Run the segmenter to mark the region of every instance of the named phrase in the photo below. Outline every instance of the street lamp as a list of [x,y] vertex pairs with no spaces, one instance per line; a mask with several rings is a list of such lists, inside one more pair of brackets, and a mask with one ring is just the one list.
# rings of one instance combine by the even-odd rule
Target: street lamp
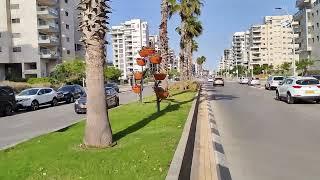
[[[290,27],[292,31],[292,35],[293,51],[292,65],[293,67],[293,76],[296,76],[296,64],[295,57],[296,53],[295,48],[295,35],[293,25],[293,20],[294,22],[293,18],[290,23],[289,21],[288,24]],[[289,18],[290,15],[287,9],[279,7],[274,9],[278,10],[282,10],[285,11],[285,12]]]

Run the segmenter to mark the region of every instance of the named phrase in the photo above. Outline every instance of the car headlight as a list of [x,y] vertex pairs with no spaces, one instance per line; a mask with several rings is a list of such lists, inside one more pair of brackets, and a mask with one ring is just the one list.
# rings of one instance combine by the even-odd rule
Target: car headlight
[[30,100],[30,98],[26,98],[24,99],[20,99],[21,103],[22,102]]

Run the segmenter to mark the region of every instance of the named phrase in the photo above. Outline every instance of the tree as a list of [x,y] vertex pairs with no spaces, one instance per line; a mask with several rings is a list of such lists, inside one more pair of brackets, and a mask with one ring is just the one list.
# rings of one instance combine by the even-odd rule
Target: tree
[[201,14],[201,7],[202,5],[201,0],[169,0],[170,8],[169,16],[170,18],[173,14],[178,13],[181,19],[181,23],[179,28],[177,28],[177,30],[181,38],[180,39],[180,65],[181,79],[184,80],[187,78],[188,74],[188,60],[186,56],[187,56],[187,46],[188,42],[187,41],[186,30],[186,26],[188,18],[195,16],[197,16]]
[[[168,52],[169,48],[168,41],[168,33],[167,28],[168,30],[169,9],[169,4],[168,0],[162,0],[161,7],[161,23],[159,29],[160,27],[160,48],[162,60],[161,69],[163,72],[168,73],[167,71],[168,65]],[[162,83],[164,89],[167,90],[168,88],[168,79],[166,78]]]
[[55,82],[53,83],[57,83],[57,84],[62,82],[68,84],[68,83],[75,84],[81,84],[82,80],[85,76],[85,62],[81,59],[75,59],[75,60],[63,62],[63,63],[56,65],[56,66],[53,71],[52,73],[51,71],[50,78]]
[[300,60],[296,62],[297,70],[302,71],[302,76],[306,75],[307,71],[308,73],[308,68],[313,65],[314,65],[315,61],[310,59],[304,59]]
[[204,56],[199,57],[197,58],[197,62],[199,69],[198,67],[200,74],[198,75],[202,75],[203,66],[202,68],[203,65],[206,61],[206,57]]
[[173,69],[171,70],[170,70],[168,74],[169,74],[169,77],[170,79],[180,76],[180,74],[177,69]]
[[86,53],[85,57],[86,61],[86,71],[87,93],[87,118],[85,128],[84,141],[84,145],[88,147],[93,147],[100,148],[107,147],[112,145],[112,132],[107,113],[107,109],[105,100],[104,77],[104,65],[106,61],[105,50],[107,27],[108,14],[110,11],[109,0],[80,0],[78,8],[80,11],[80,30],[83,34],[82,41],[85,45]]
[[262,66],[262,70],[263,70],[265,74],[269,74],[273,69],[273,65],[263,64]]
[[285,62],[280,65],[280,69],[284,75],[288,75],[288,71],[289,72],[291,67],[291,63],[287,62]]
[[114,81],[118,81],[119,79],[122,75],[122,74],[121,70],[118,69],[113,66],[107,66],[109,67],[105,67],[104,71],[104,75],[105,79],[111,80]]

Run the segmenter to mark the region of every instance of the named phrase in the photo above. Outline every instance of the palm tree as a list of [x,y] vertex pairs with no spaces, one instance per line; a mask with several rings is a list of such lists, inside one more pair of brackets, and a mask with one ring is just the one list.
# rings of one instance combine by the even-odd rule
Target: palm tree
[[[161,70],[166,73],[168,73],[168,50],[169,49],[168,44],[168,33],[167,29],[168,27],[169,11],[169,4],[168,0],[162,0],[161,7],[161,15],[160,34],[160,48],[162,59]],[[168,79],[166,78],[163,82],[162,87],[167,90],[168,88]]]
[[84,138],[84,145],[88,147],[94,147],[101,148],[111,146],[112,142],[112,132],[108,117],[107,109],[105,100],[104,77],[105,51],[105,45],[106,43],[105,38],[107,31],[107,25],[108,13],[110,13],[110,7],[108,4],[108,0],[81,0],[78,7],[80,11],[80,30],[83,34],[82,40],[85,45],[86,53],[85,57],[86,61],[87,98],[87,117]]
[[307,71],[308,73],[308,68],[313,65],[314,65],[315,61],[310,59],[304,59],[300,60],[296,62],[297,70],[303,71],[302,72],[303,77],[305,74],[306,76]]
[[199,57],[197,58],[197,62],[199,69],[199,75],[202,76],[202,74],[203,66],[202,68],[203,65],[206,61],[206,57],[204,56]]
[[186,32],[186,25],[188,18],[195,16],[197,16],[201,14],[201,8],[202,4],[201,0],[169,0],[170,8],[169,16],[170,18],[173,14],[178,13],[180,16],[181,20],[180,29],[179,27],[180,41],[180,63],[181,79],[184,80],[186,79],[188,71],[188,62],[186,56],[187,41]]

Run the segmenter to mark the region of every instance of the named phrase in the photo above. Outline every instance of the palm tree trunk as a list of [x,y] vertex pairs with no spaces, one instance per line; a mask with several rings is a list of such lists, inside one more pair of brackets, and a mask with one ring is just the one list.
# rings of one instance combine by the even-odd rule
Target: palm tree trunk
[[[162,0],[161,7],[161,14],[162,20],[161,18],[160,33],[160,37],[161,53],[162,59],[161,70],[165,72],[166,73],[168,73],[168,35],[167,26],[169,15],[169,7],[168,0]],[[168,89],[168,77],[166,77],[166,78],[162,83],[163,88],[166,90]]]
[[80,11],[80,29],[83,34],[82,41],[85,45],[86,51],[86,71],[87,93],[87,117],[85,129],[84,140],[83,138],[84,144],[88,147],[96,147],[101,148],[110,146],[112,143],[112,130],[109,122],[105,98],[104,79],[103,69],[105,62],[105,37],[107,30],[106,21],[109,17],[107,16],[110,8],[107,4],[108,0],[81,0],[78,7]]
[[188,70],[188,80],[191,80],[192,74],[192,54],[193,56],[192,49],[192,40],[189,39],[187,42],[187,54]]
[[86,66],[87,88],[87,118],[85,130],[84,143],[86,146],[93,147],[106,147],[112,145],[112,132],[110,124],[108,119],[107,112],[105,92],[104,85],[104,77],[103,72],[105,60],[104,53],[104,42],[100,42],[97,46],[93,45],[89,45],[86,50]]
[[186,49],[185,46],[186,48],[185,31],[185,24],[186,24],[185,20],[182,20],[181,22],[181,26],[180,26],[181,31],[180,36],[181,36],[180,43],[180,77],[181,75],[180,79],[182,80],[186,80],[187,76],[186,61],[185,55],[186,53],[185,54]]

